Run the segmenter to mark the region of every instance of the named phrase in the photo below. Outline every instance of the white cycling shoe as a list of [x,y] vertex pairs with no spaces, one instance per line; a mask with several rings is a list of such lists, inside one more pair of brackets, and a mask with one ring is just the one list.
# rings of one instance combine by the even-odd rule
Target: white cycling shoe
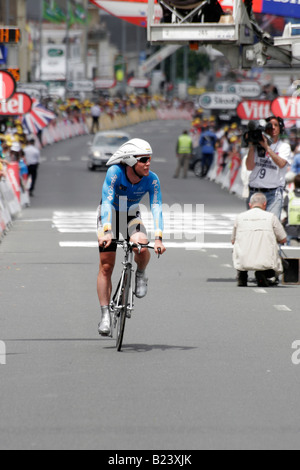
[[111,333],[111,317],[109,312],[104,312],[106,313],[102,313],[102,316],[101,321],[98,328],[99,334],[102,336],[109,336]]
[[136,273],[136,278],[135,293],[136,297],[140,299],[145,297],[147,295],[148,289],[148,279],[146,275],[146,272],[142,272],[138,271]]

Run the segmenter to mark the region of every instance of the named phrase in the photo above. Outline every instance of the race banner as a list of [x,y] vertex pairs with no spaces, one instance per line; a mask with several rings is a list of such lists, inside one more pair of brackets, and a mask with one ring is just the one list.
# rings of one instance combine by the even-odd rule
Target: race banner
[[[94,4],[108,13],[138,26],[147,27],[147,20],[148,0],[89,0]],[[272,15],[293,18],[300,18],[300,5],[299,0],[253,0],[253,9],[254,13],[270,14]],[[229,10],[233,10],[234,0],[219,0],[219,2],[225,12]],[[162,16],[162,9],[156,0],[155,3],[155,23],[159,23]]]
[[253,0],[253,11],[256,13],[271,14],[271,15],[287,17],[292,18],[300,18],[300,4],[298,0]]
[[19,202],[20,202],[21,198],[20,177],[19,164],[16,162],[11,162],[8,167],[7,172],[8,179]]
[[300,119],[300,97],[279,97],[273,101],[271,109],[273,114],[284,119]]
[[266,119],[271,116],[272,112],[271,113],[271,108],[272,102],[267,100],[245,100],[240,103],[237,108],[237,114],[240,119],[245,120],[253,120]]

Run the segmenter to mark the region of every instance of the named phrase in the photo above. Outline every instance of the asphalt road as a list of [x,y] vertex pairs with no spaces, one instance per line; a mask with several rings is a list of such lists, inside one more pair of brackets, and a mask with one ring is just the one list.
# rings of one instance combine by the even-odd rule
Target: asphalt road
[[[247,289],[237,289],[231,260],[230,233],[235,215],[245,209],[244,203],[212,183],[196,179],[191,173],[187,180],[174,180],[175,163],[174,152],[177,135],[187,126],[181,122],[155,122],[130,128],[131,136],[149,139],[155,151],[152,167],[160,176],[165,204],[174,208],[166,223],[168,252],[158,261],[154,256],[149,268],[150,288],[148,297],[136,302],[136,310],[126,329],[123,353],[116,353],[114,340],[99,338],[97,330],[100,315],[96,291],[98,256],[95,240],[94,214],[99,202],[104,173],[89,173],[86,169],[88,137],[79,138],[44,149],[36,193],[31,208],[25,211],[0,247],[0,338],[6,345],[6,365],[0,365],[0,449],[105,449],[109,450],[142,449],[152,450],[225,449],[300,449],[300,366],[294,365],[292,344],[300,338],[299,288],[289,286],[268,290],[257,289],[254,284]],[[202,241],[201,207],[196,205],[204,205],[205,237]],[[114,280],[122,268],[119,256]]]

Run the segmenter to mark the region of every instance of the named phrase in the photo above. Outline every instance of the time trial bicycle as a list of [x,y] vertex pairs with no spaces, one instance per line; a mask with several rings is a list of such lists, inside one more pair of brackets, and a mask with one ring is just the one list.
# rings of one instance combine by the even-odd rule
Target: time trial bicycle
[[[134,250],[135,248],[140,253],[143,248],[153,249],[155,248],[147,244],[138,244],[126,240],[122,241],[117,241],[117,245],[122,247],[124,251],[123,269],[117,288],[110,304],[111,326],[111,334],[110,336],[112,339],[116,330],[116,345],[117,351],[121,351],[123,342],[126,320],[131,318],[134,307],[134,288],[133,284],[134,280],[133,258]],[[158,256],[160,258],[160,252]]]

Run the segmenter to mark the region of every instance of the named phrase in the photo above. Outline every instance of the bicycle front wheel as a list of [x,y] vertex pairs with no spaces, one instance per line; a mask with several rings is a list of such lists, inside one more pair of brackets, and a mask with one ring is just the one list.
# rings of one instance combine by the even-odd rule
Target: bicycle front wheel
[[129,293],[130,289],[131,279],[131,268],[129,268],[125,274],[122,289],[121,301],[122,303],[122,308],[120,312],[120,316],[118,318],[117,329],[117,333],[116,346],[118,351],[120,352],[122,348],[123,341],[126,322],[128,306]]

